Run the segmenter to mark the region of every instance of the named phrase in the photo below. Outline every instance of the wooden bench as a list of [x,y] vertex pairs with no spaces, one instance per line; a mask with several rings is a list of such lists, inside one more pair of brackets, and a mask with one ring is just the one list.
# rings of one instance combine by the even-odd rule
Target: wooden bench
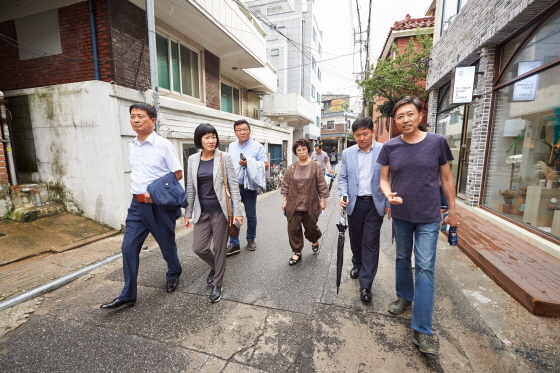
[[560,316],[560,259],[556,258],[507,232],[495,225],[461,207],[457,207],[460,219],[459,240],[458,247],[502,288],[532,313],[537,315]]

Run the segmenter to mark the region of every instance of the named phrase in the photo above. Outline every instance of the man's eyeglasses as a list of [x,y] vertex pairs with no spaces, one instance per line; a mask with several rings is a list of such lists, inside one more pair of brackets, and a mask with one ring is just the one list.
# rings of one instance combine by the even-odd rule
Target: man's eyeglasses
[[240,129],[235,129],[236,132],[248,132],[251,130],[247,128],[242,128]]

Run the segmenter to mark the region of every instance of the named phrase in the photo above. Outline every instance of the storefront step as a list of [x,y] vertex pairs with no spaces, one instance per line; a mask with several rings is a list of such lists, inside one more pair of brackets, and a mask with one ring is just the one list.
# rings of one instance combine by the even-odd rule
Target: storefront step
[[551,316],[560,316],[560,259],[554,257],[532,245],[523,241],[499,227],[461,207],[457,207],[461,223],[460,230],[459,248],[501,287],[533,314]]

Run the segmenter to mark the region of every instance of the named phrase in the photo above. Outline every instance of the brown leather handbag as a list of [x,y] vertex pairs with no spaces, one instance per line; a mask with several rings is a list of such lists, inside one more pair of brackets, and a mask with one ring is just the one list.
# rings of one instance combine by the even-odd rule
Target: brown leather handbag
[[222,171],[223,180],[226,197],[226,203],[228,215],[228,235],[231,237],[238,237],[240,232],[240,228],[234,223],[234,219],[232,211],[231,196],[229,187],[229,183],[227,181],[227,176],[225,171],[225,167],[222,156],[222,153],[220,153],[220,160]]

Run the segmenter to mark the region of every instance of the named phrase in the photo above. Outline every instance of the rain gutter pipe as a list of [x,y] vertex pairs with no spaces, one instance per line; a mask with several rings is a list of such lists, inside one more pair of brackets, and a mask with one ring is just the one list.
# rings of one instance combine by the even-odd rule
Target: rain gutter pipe
[[98,53],[97,39],[96,32],[96,27],[93,0],[88,0],[89,9],[89,13],[91,33],[92,49],[93,56],[94,72],[94,76],[95,80],[100,80],[99,66]]
[[19,295],[12,297],[0,302],[0,310],[10,307],[56,289],[74,280],[84,274],[103,265],[107,264],[123,256],[121,252],[103,260],[80,269],[43,285],[39,286]]
[[8,120],[7,113],[5,105],[4,95],[2,91],[0,91],[0,121],[3,128],[4,137],[2,140],[5,144],[4,149],[7,157],[8,165],[9,172],[12,185],[17,185],[17,179],[15,170],[15,166],[12,149],[10,137],[10,133],[8,125]]

